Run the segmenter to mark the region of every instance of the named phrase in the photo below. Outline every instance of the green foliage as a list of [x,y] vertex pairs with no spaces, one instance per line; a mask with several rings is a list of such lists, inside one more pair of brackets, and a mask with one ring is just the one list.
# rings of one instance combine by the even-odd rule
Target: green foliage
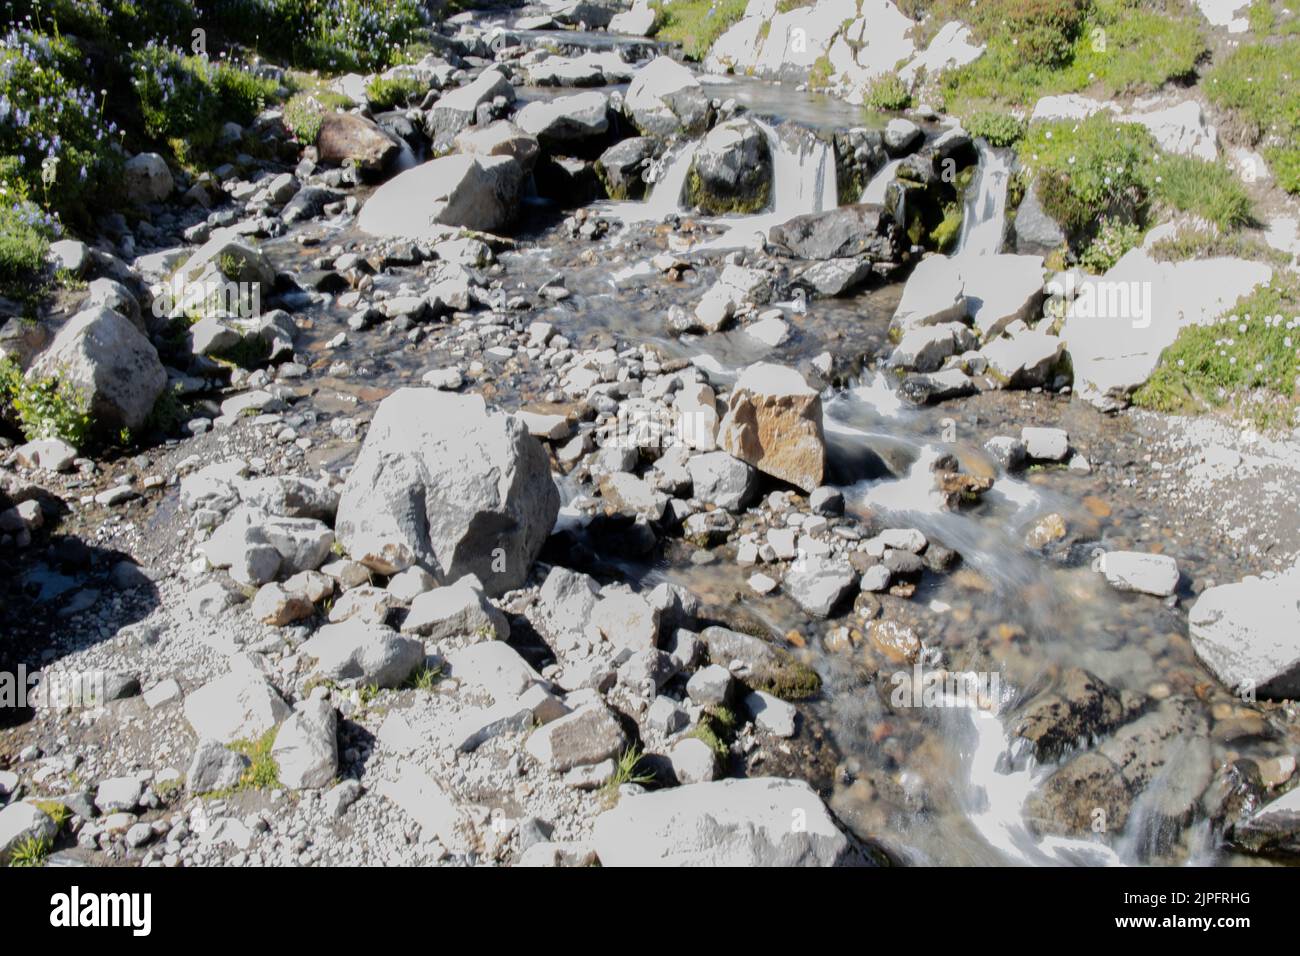
[[998,147],[1010,146],[1022,139],[1025,133],[1025,122],[1003,111],[983,110],[972,114],[963,121],[963,126],[971,136],[985,139],[991,146]]
[[50,840],[28,836],[19,842],[10,852],[9,867],[38,867],[43,865],[53,845]]
[[69,39],[15,30],[0,44],[0,180],[17,195],[3,196],[6,205],[12,199],[39,198],[46,208],[75,221],[86,221],[90,199],[114,196],[122,157],[114,148],[121,139],[118,124],[104,117],[105,96],[87,86],[78,48]]
[[[18,289],[36,284],[38,275],[42,272],[50,239],[56,235],[55,224],[33,203],[20,200],[8,202],[9,196],[0,196],[0,289]],[[7,185],[0,184],[0,193],[11,191]]]
[[175,50],[151,44],[133,53],[131,60],[133,77],[141,109],[145,134],[155,140],[167,143],[181,162],[189,162],[210,155],[215,146],[223,124],[232,121],[242,125],[250,122],[276,93],[278,86],[274,81],[262,79],[235,65],[195,56],[186,56]]
[[724,705],[714,705],[705,708],[702,712],[697,725],[688,732],[687,736],[696,737],[710,746],[721,762],[726,762],[730,754],[730,744],[739,728],[740,724],[738,717],[732,710]]
[[907,85],[895,74],[887,74],[872,81],[864,94],[864,103],[870,108],[886,111],[897,111],[905,109],[911,104],[911,92]]
[[1167,412],[1194,412],[1221,408],[1264,429],[1291,428],[1300,396],[1297,390],[1297,373],[1300,369],[1300,279],[1281,273],[1269,284],[1261,285],[1237,302],[1230,314],[1210,325],[1184,328],[1165,353],[1150,380],[1134,394],[1134,404]]
[[608,805],[616,802],[619,789],[624,784],[644,785],[653,782],[654,778],[653,774],[638,770],[644,755],[638,747],[633,746],[623,751],[617,763],[614,773],[602,787],[600,795],[603,802]]
[[1095,273],[1104,273],[1114,266],[1124,254],[1140,245],[1143,233],[1141,228],[1135,224],[1107,217],[1103,219],[1096,235],[1080,256],[1080,264],[1089,271]]
[[278,728],[272,728],[255,741],[241,740],[233,742],[230,749],[242,754],[250,760],[250,765],[246,768],[236,789],[259,789],[266,790],[279,788],[281,784],[278,776],[279,772],[278,764],[272,755],[272,749]]
[[1152,167],[1152,190],[1155,196],[1177,209],[1194,214],[1214,224],[1221,230],[1235,230],[1253,221],[1253,212],[1250,198],[1239,178],[1226,166],[1191,157],[1168,155],[1161,157]]
[[213,24],[220,32],[279,61],[306,68],[318,68],[333,71],[379,71],[403,60],[424,22],[418,0],[222,0],[205,8],[204,22]]
[[335,110],[349,108],[354,104],[345,96],[327,91],[304,92],[295,93],[286,104],[284,111],[284,121],[286,126],[299,142],[306,144],[314,144],[318,136],[324,115]]
[[748,0],[660,0],[657,6],[660,21],[657,38],[681,44],[684,54],[691,60],[702,60],[715,40],[743,16]]
[[405,688],[427,692],[431,692],[444,675],[441,666],[431,667],[426,663],[413,670],[404,683]]
[[1300,193],[1300,37],[1277,42],[1265,41],[1239,46],[1207,75],[1204,84],[1212,103],[1230,111],[1248,139],[1260,146],[1280,185],[1289,192]]
[[969,23],[988,49],[980,58],[941,77],[941,87],[949,111],[966,113],[975,102],[1030,106],[1043,94],[1075,92],[1099,86],[1109,95],[1152,91],[1170,80],[1188,78],[1207,49],[1196,14],[1184,0],[982,0],[975,5],[963,0],[943,0],[931,8],[938,14],[929,23],[939,25],[955,18]]
[[0,416],[14,421],[28,440],[60,438],[77,448],[84,447],[92,432],[93,422],[87,398],[57,376],[27,378],[11,359],[0,360]]
[[1027,182],[1038,176],[1039,197],[1048,213],[1072,233],[1086,232],[1105,215],[1133,222],[1140,221],[1148,201],[1149,167],[1156,148],[1150,134],[1140,125],[1116,123],[1102,113],[1079,123],[1064,121],[1032,125],[1017,148]]
[[50,818],[59,830],[63,828],[72,815],[67,805],[57,800],[37,800],[32,803]]
[[385,111],[400,107],[405,107],[411,103],[420,99],[428,91],[428,86],[417,78],[399,76],[387,79],[377,76],[367,85],[366,96],[373,110]]
[[1173,235],[1154,242],[1150,248],[1150,255],[1158,261],[1180,261],[1221,257],[1230,257],[1262,261],[1278,267],[1288,265],[1293,258],[1290,254],[1272,247],[1262,240],[1239,233],[1223,233],[1201,229],[1183,228]]

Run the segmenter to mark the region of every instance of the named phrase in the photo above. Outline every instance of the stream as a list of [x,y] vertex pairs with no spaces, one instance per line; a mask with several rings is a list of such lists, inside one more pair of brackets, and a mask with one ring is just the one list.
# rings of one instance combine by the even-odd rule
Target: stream
[[[846,387],[823,394],[826,438],[848,511],[886,528],[915,528],[962,556],[958,573],[924,576],[908,604],[924,643],[925,666],[980,676],[997,694],[952,696],[943,707],[891,708],[889,674],[870,673],[855,650],[826,651],[819,637],[827,630],[779,593],[759,598],[745,586],[749,570],[727,560],[700,565],[677,557],[628,571],[648,586],[663,579],[683,583],[712,603],[728,604],[736,594],[776,635],[797,631],[809,637],[803,652],[824,678],[824,694],[812,704],[843,760],[829,804],[847,825],[907,863],[1125,865],[1151,861],[1140,798],[1126,829],[1109,840],[1037,838],[1022,820],[1024,801],[1055,765],[1038,765],[1008,741],[1007,712],[1066,667],[1083,667],[1114,687],[1149,693],[1195,687],[1209,680],[1187,641],[1185,615],[1153,598],[1116,592],[1091,568],[1092,546],[1051,559],[1025,545],[1025,532],[1044,516],[1056,512],[1094,543],[1129,536],[1107,506],[1087,499],[1085,478],[1066,472],[1004,474],[982,448],[989,436],[1020,433],[1012,411],[968,421],[957,404],[918,409],[897,397],[886,374],[864,367]],[[562,273],[570,296],[548,308],[547,319],[574,341],[599,333],[656,344],[666,354],[700,363],[723,380],[760,358],[793,364],[828,350],[842,357],[880,351],[902,285],[884,286],[842,299],[779,303],[793,335],[774,352],[740,331],[675,338],[661,318],[671,305],[691,306],[712,280],[708,269],[682,283],[665,283],[648,260],[663,248],[655,234],[666,218],[686,215],[681,198],[696,143],[678,142],[658,163],[650,195],[642,202],[598,202],[588,209],[615,224],[598,246],[565,238],[551,214],[521,232],[517,250],[501,254],[506,289],[532,289]],[[735,97],[759,118],[774,159],[774,207],[754,215],[695,219],[702,230],[678,252],[752,249],[773,224],[836,206],[835,160],[824,139],[793,145],[774,126],[784,120],[823,130],[864,123],[861,112],[823,96],[747,79],[709,79],[713,95]],[[965,214],[956,255],[974,259],[1002,251],[1012,157],[979,141],[979,166],[965,197]],[[948,510],[935,490],[931,464],[943,454],[955,455],[966,471],[995,478],[978,509]],[[394,336],[366,357],[375,372],[368,384],[386,387],[417,380],[424,367]],[[1188,863],[1227,862],[1204,822],[1194,820],[1180,846],[1163,849],[1163,858]],[[895,159],[867,184],[861,201],[882,203],[899,162]],[[307,255],[288,237],[266,245],[282,257]],[[346,230],[323,236],[323,245],[350,241]],[[518,401],[503,381],[495,400]],[[338,323],[321,320],[319,336],[327,339]],[[852,614],[829,624],[857,627]]]

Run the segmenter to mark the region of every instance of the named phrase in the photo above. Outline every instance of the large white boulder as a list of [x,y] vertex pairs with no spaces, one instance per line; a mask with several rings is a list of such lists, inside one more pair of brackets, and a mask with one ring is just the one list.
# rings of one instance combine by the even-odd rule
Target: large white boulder
[[1247,578],[1237,583],[1210,588],[1203,592],[1189,612],[1189,628],[1192,645],[1198,656],[1223,683],[1237,693],[1253,691],[1257,696],[1270,699],[1294,699],[1300,694],[1300,569],[1300,563],[1287,572],[1270,579]]
[[446,583],[475,574],[487,594],[495,596],[521,585],[555,522],[560,502],[544,448],[516,417],[488,411],[481,395],[454,395],[434,389],[401,388],[380,404],[341,496],[337,512],[336,535],[353,559],[388,575],[418,563]]
[[660,56],[639,70],[633,77],[624,98],[624,109],[639,129],[647,135],[669,136],[683,129],[696,132],[702,131],[707,120],[708,100],[699,81],[689,69],[666,56]]
[[401,173],[378,188],[364,205],[358,218],[358,225],[363,231],[376,236],[420,240],[436,240],[447,237],[449,227],[463,227],[490,232],[500,230],[512,222],[517,211],[524,174],[522,166],[509,155],[466,155],[454,154],[431,160]]
[[762,777],[698,783],[621,799],[617,806],[596,818],[592,841],[602,866],[828,866],[851,861],[850,842],[838,828],[818,795],[803,781]]

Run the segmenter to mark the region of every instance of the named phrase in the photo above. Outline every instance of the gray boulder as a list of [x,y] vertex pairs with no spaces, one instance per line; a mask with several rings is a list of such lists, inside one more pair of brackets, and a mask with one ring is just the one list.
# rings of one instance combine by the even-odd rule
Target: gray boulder
[[769,241],[778,250],[796,258],[812,260],[824,260],[865,256],[876,262],[897,262],[905,250],[901,232],[890,214],[872,204],[857,204],[795,217],[769,229]]
[[404,388],[387,397],[380,405],[340,498],[335,533],[353,559],[388,575],[417,563],[444,581],[455,581],[467,574],[476,575],[491,596],[520,586],[555,522],[560,502],[544,449],[516,417],[488,412],[481,396],[448,394],[437,390]]
[[115,429],[123,428],[138,429],[144,425],[167,382],[167,376],[153,345],[127,317],[111,309],[101,307],[81,312],[65,323],[46,350],[38,356],[27,373],[28,379],[54,377],[86,397],[96,424]]
[[280,781],[291,789],[321,788],[329,784],[338,773],[337,726],[337,714],[328,700],[322,697],[313,697],[298,704],[293,713],[280,727],[271,750],[278,767]]
[[452,231],[447,227],[462,227],[491,232],[500,230],[512,222],[517,212],[524,175],[523,167],[510,156],[453,154],[432,160],[401,173],[377,189],[362,208],[357,224],[363,231],[375,236],[434,241],[444,238]]
[[373,684],[382,688],[398,687],[425,658],[425,650],[422,642],[400,635],[384,625],[353,618],[340,623],[324,625],[300,649],[304,656],[316,660],[312,673],[331,679],[340,680],[352,679],[363,685]]
[[721,123],[713,128],[700,143],[694,155],[687,185],[687,203],[708,213],[754,212],[767,206],[772,199],[773,175],[771,151],[764,133],[753,120],[742,118]]

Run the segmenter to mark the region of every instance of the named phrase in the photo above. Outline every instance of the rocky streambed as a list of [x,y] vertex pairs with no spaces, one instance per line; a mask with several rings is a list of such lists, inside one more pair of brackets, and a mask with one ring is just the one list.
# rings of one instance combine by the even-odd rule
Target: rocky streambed
[[[837,108],[786,86],[708,82],[642,40],[613,41],[497,16],[452,18],[441,50],[413,68],[431,90],[420,109],[384,115],[333,114],[301,158],[272,113],[258,123],[283,160],[246,160],[187,188],[161,187],[97,246],[62,243],[55,253],[88,284],[14,345],[32,368],[59,358],[93,386],[97,414],[136,428],[166,386],[182,410],[163,442],[91,461],[55,440],[11,447],[3,464],[4,661],[92,699],[33,701],[0,734],[0,842],[6,854],[35,837],[69,861],[152,865],[389,863],[1069,864],[1256,861],[1295,852],[1295,686],[1295,446],[1114,409],[1134,384],[1131,358],[1067,333],[1079,294],[1009,227],[1005,158],[934,114],[847,129]],[[195,286],[218,275],[257,297],[260,309],[179,325],[153,302],[176,275]],[[1258,281],[1257,269],[1235,265],[1212,277],[1222,300]],[[1171,288],[1187,279],[1150,267]]]

